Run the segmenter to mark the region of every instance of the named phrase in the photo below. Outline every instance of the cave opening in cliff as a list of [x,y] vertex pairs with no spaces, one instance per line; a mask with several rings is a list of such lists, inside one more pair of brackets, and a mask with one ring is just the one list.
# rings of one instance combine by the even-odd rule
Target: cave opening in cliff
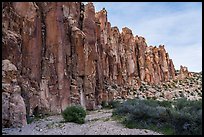
[[39,108],[40,107],[36,106],[33,111],[33,115],[36,117],[40,116],[39,115]]

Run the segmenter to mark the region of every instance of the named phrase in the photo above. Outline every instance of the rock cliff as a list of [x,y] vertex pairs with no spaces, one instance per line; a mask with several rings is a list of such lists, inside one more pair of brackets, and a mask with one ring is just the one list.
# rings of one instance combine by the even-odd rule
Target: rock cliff
[[[143,81],[149,84],[157,84],[162,82],[166,82],[177,77],[181,79],[189,75],[188,70],[184,67],[181,68],[181,76],[176,76],[174,65],[163,45],[155,46],[148,46],[143,37],[139,36],[133,36],[131,29],[124,27],[120,33],[118,27],[112,27],[107,17],[107,11],[104,9],[96,13],[93,3],[84,4],[80,2],[2,2],[2,11],[2,69],[2,102],[3,106],[2,121],[3,126],[7,127],[12,126],[21,126],[26,124],[26,117],[39,113],[46,114],[52,114],[59,113],[69,105],[74,104],[80,104],[89,110],[94,109],[103,101],[108,101],[114,99],[116,95],[126,99],[128,93],[126,89],[129,87],[139,88]],[[121,91],[109,90],[106,85],[116,85],[120,87]]]

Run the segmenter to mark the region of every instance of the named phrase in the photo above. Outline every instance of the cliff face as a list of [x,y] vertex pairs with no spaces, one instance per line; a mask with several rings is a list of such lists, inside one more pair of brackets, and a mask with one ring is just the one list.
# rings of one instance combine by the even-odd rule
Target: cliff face
[[[5,114],[3,112],[2,121],[4,126],[19,126],[26,124],[25,115],[29,116],[38,113],[58,113],[65,109],[68,105],[75,104],[80,104],[88,109],[94,109],[103,101],[107,101],[112,99],[117,95],[109,91],[105,86],[115,84],[124,87],[128,87],[132,86],[138,88],[142,81],[152,84],[168,81],[175,78],[175,71],[173,63],[162,44],[158,47],[154,46],[146,46],[145,38],[137,36],[133,36],[132,31],[128,28],[123,28],[121,34],[117,27],[112,27],[107,18],[107,11],[104,9],[96,13],[92,2],[85,5],[80,2],[4,2],[2,14],[3,19],[2,26],[2,57],[5,63],[15,67],[15,72],[16,82],[13,83],[4,79],[10,79],[10,74],[6,68],[1,72],[5,74],[2,78],[2,85],[12,87],[19,86],[18,90],[11,89],[3,87],[2,89],[3,109],[6,109]],[[16,116],[22,118],[16,118],[18,125],[12,124],[12,118],[6,115],[10,115],[16,111]],[[22,108],[17,111],[9,109],[13,100],[14,106]],[[127,92],[123,90],[118,94],[121,96],[127,96]],[[184,69],[183,72],[183,76],[187,73]]]

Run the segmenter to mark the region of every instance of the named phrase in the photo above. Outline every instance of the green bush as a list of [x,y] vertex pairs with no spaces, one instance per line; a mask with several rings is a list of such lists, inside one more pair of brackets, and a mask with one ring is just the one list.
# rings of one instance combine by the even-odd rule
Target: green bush
[[111,100],[113,101],[109,101],[108,106],[109,104],[110,108],[115,108],[119,106],[120,105],[120,101],[116,100]]
[[[162,101],[162,102],[154,100],[144,100],[135,99],[131,100],[128,100],[124,102],[118,107],[113,111],[113,116],[116,117],[123,117],[122,122],[126,127],[131,128],[144,128],[161,132],[165,134],[188,135],[201,135],[202,133],[202,101],[189,101],[185,99],[183,99],[172,101]],[[174,107],[171,106],[174,105]]]
[[103,107],[101,108],[106,108],[110,109],[118,107],[120,105],[120,101],[116,100],[112,100],[107,102],[106,101],[102,101],[101,106]]
[[70,106],[65,109],[62,113],[63,119],[64,117],[65,122],[73,122],[77,123],[82,124],[85,122],[86,112],[85,110],[82,106],[76,105],[72,106]]
[[108,102],[106,101],[102,101],[101,105],[103,109],[104,108],[109,108]]

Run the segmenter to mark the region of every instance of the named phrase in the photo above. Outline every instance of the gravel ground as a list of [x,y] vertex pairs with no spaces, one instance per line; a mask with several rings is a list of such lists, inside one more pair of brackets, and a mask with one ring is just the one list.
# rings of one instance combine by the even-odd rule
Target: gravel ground
[[21,128],[3,128],[1,132],[5,135],[161,135],[160,133],[156,133],[156,132],[144,129],[130,129],[123,127],[123,125],[113,120],[112,120],[111,116],[112,114],[112,110],[98,110],[96,111],[89,111],[87,115],[84,124],[78,124],[70,122],[66,123],[60,122],[64,120],[63,119],[61,115],[53,116],[48,117],[31,123]]

